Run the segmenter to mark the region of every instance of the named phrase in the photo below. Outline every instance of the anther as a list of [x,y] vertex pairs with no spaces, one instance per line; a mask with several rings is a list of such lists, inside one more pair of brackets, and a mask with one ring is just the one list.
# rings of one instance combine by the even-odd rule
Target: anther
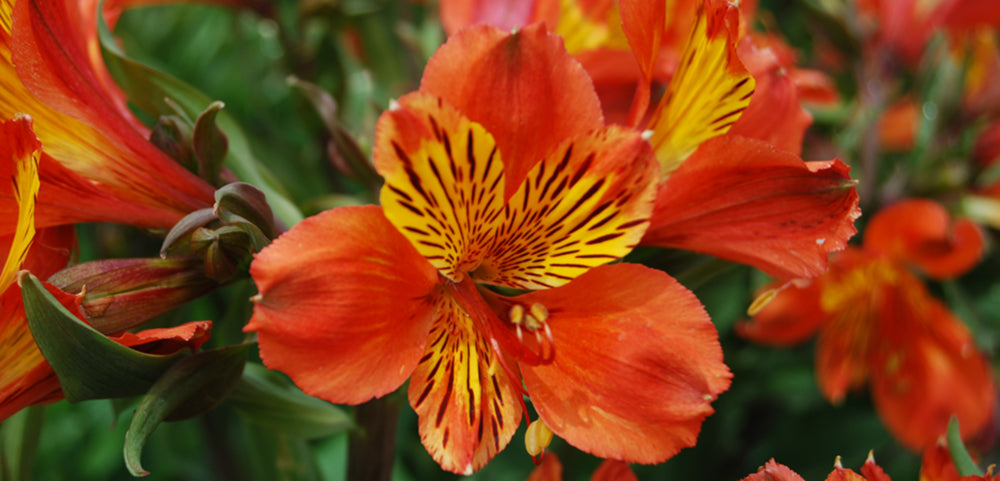
[[549,427],[540,419],[536,419],[529,424],[525,432],[525,448],[529,455],[536,459],[549,445],[553,438],[553,433]]

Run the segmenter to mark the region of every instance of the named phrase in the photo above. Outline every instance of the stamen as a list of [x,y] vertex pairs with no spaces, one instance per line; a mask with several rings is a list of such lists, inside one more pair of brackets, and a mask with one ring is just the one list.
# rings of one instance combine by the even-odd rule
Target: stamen
[[[513,324],[519,347],[517,351],[519,361],[534,365],[551,363],[554,359],[555,355],[554,341],[551,329],[548,324],[549,311],[543,304],[534,303],[526,309],[521,305],[516,304],[510,307],[508,320]],[[525,330],[534,334],[535,340],[539,347],[537,352],[525,345],[524,336]]]
[[540,461],[540,456],[550,444],[553,438],[553,432],[541,419],[537,419],[529,423],[525,433],[525,447],[528,454],[532,457],[537,465]]

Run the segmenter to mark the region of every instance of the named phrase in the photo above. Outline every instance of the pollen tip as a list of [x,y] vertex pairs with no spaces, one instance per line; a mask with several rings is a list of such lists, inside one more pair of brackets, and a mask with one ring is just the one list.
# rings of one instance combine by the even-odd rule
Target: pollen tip
[[838,469],[842,469],[843,467],[842,463],[841,462],[841,456],[837,455],[839,456],[836,456],[834,464],[834,467]]
[[473,467],[471,463],[466,466],[466,467],[463,474],[466,476],[469,476],[473,474]]
[[646,130],[641,133],[640,137],[644,140],[648,141],[652,138],[654,131],[652,130]]
[[825,238],[820,238],[816,240],[816,244],[819,246],[821,246],[825,244],[826,240]]
[[874,463],[875,461],[874,459],[873,450],[869,450],[868,455],[866,459],[866,463],[869,462]]
[[263,299],[262,295],[258,293],[250,298],[250,301],[255,303],[259,302]]
[[389,103],[388,110],[391,111],[395,111],[399,110],[401,106],[400,105],[396,99],[392,99]]

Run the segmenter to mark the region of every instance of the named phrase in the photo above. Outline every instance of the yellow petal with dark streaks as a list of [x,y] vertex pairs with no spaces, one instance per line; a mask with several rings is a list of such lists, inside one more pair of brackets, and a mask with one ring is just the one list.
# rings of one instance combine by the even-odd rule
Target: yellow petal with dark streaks
[[[738,20],[738,11],[726,2],[721,2],[716,10],[707,12],[701,8],[677,70],[649,123],[648,129],[653,131],[651,141],[661,166],[661,177],[666,178],[704,141],[727,132],[748,105],[756,83],[737,57],[734,33],[730,30]],[[705,6],[711,8],[712,2],[706,2]]]
[[497,453],[507,445],[520,423],[521,413],[520,393],[502,366],[487,340],[477,330],[473,321],[450,295],[444,295],[439,300],[437,317],[430,334],[430,344],[411,378],[408,392],[409,402],[419,416],[419,431],[422,442],[427,450],[444,470],[467,475],[481,468]]
[[636,132],[616,127],[609,127],[568,141],[533,168],[505,207],[503,220],[494,237],[487,257],[472,275],[479,282],[525,289],[547,288],[562,285],[593,267],[621,258],[637,244],[647,228],[657,181],[657,166],[647,143]]
[[23,115],[18,115],[14,119],[2,122],[0,126],[0,137],[4,144],[0,149],[0,161],[15,163],[15,171],[12,179],[14,198],[18,206],[18,218],[11,246],[0,274],[0,294],[12,285],[16,274],[23,264],[35,233],[34,215],[36,198],[40,187],[38,172],[38,165],[41,146],[31,128],[31,118]]
[[[504,183],[503,166],[493,138],[482,126],[467,119],[436,98],[425,95],[411,96],[398,108],[383,117],[377,141],[376,165],[386,182],[381,191],[381,202],[386,216],[390,221],[441,274],[455,281],[461,280],[465,272],[475,269],[484,255],[493,227],[502,217]],[[427,134],[416,139],[410,138],[413,130],[426,129]]]

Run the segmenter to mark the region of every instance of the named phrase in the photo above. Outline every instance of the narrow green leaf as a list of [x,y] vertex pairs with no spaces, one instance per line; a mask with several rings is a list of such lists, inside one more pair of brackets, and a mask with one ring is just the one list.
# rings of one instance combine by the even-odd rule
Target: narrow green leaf
[[971,457],[965,447],[960,434],[959,423],[956,416],[952,416],[948,426],[947,437],[947,443],[950,454],[959,476],[983,476],[984,473]]
[[19,481],[27,481],[32,479],[32,468],[39,443],[44,411],[44,406],[29,406],[0,423],[0,480]]
[[273,374],[261,365],[249,363],[244,371],[243,377],[230,396],[227,402],[252,421],[265,427],[293,437],[310,439],[324,437],[355,427],[350,417],[343,409],[326,402],[309,396],[297,389],[274,378]]
[[[99,24],[99,36],[107,66],[120,87],[129,94],[129,100],[139,108],[150,113],[174,112],[176,108],[184,109],[181,113],[188,118],[195,119],[212,103],[211,99],[187,84],[165,73],[129,59],[117,45],[102,16],[98,16]],[[246,137],[234,119],[222,110],[216,117],[216,123],[228,139],[227,167],[239,178],[260,188],[266,194],[267,199],[277,218],[290,228],[304,217],[296,206],[290,201],[273,177],[255,158]]]
[[74,402],[85,400],[132,396],[146,392],[167,368],[185,354],[181,352],[168,356],[144,354],[118,344],[82,321],[65,308],[42,284],[37,278],[23,270],[19,278],[29,327],[40,350],[55,372],[67,400]]
[[185,419],[202,414],[215,406],[228,395],[239,379],[244,366],[249,343],[196,353],[177,362],[169,368],[142,399],[136,409],[125,437],[123,452],[127,467],[133,476],[144,476],[150,473],[141,467],[140,459],[142,450],[150,435],[161,422]]

